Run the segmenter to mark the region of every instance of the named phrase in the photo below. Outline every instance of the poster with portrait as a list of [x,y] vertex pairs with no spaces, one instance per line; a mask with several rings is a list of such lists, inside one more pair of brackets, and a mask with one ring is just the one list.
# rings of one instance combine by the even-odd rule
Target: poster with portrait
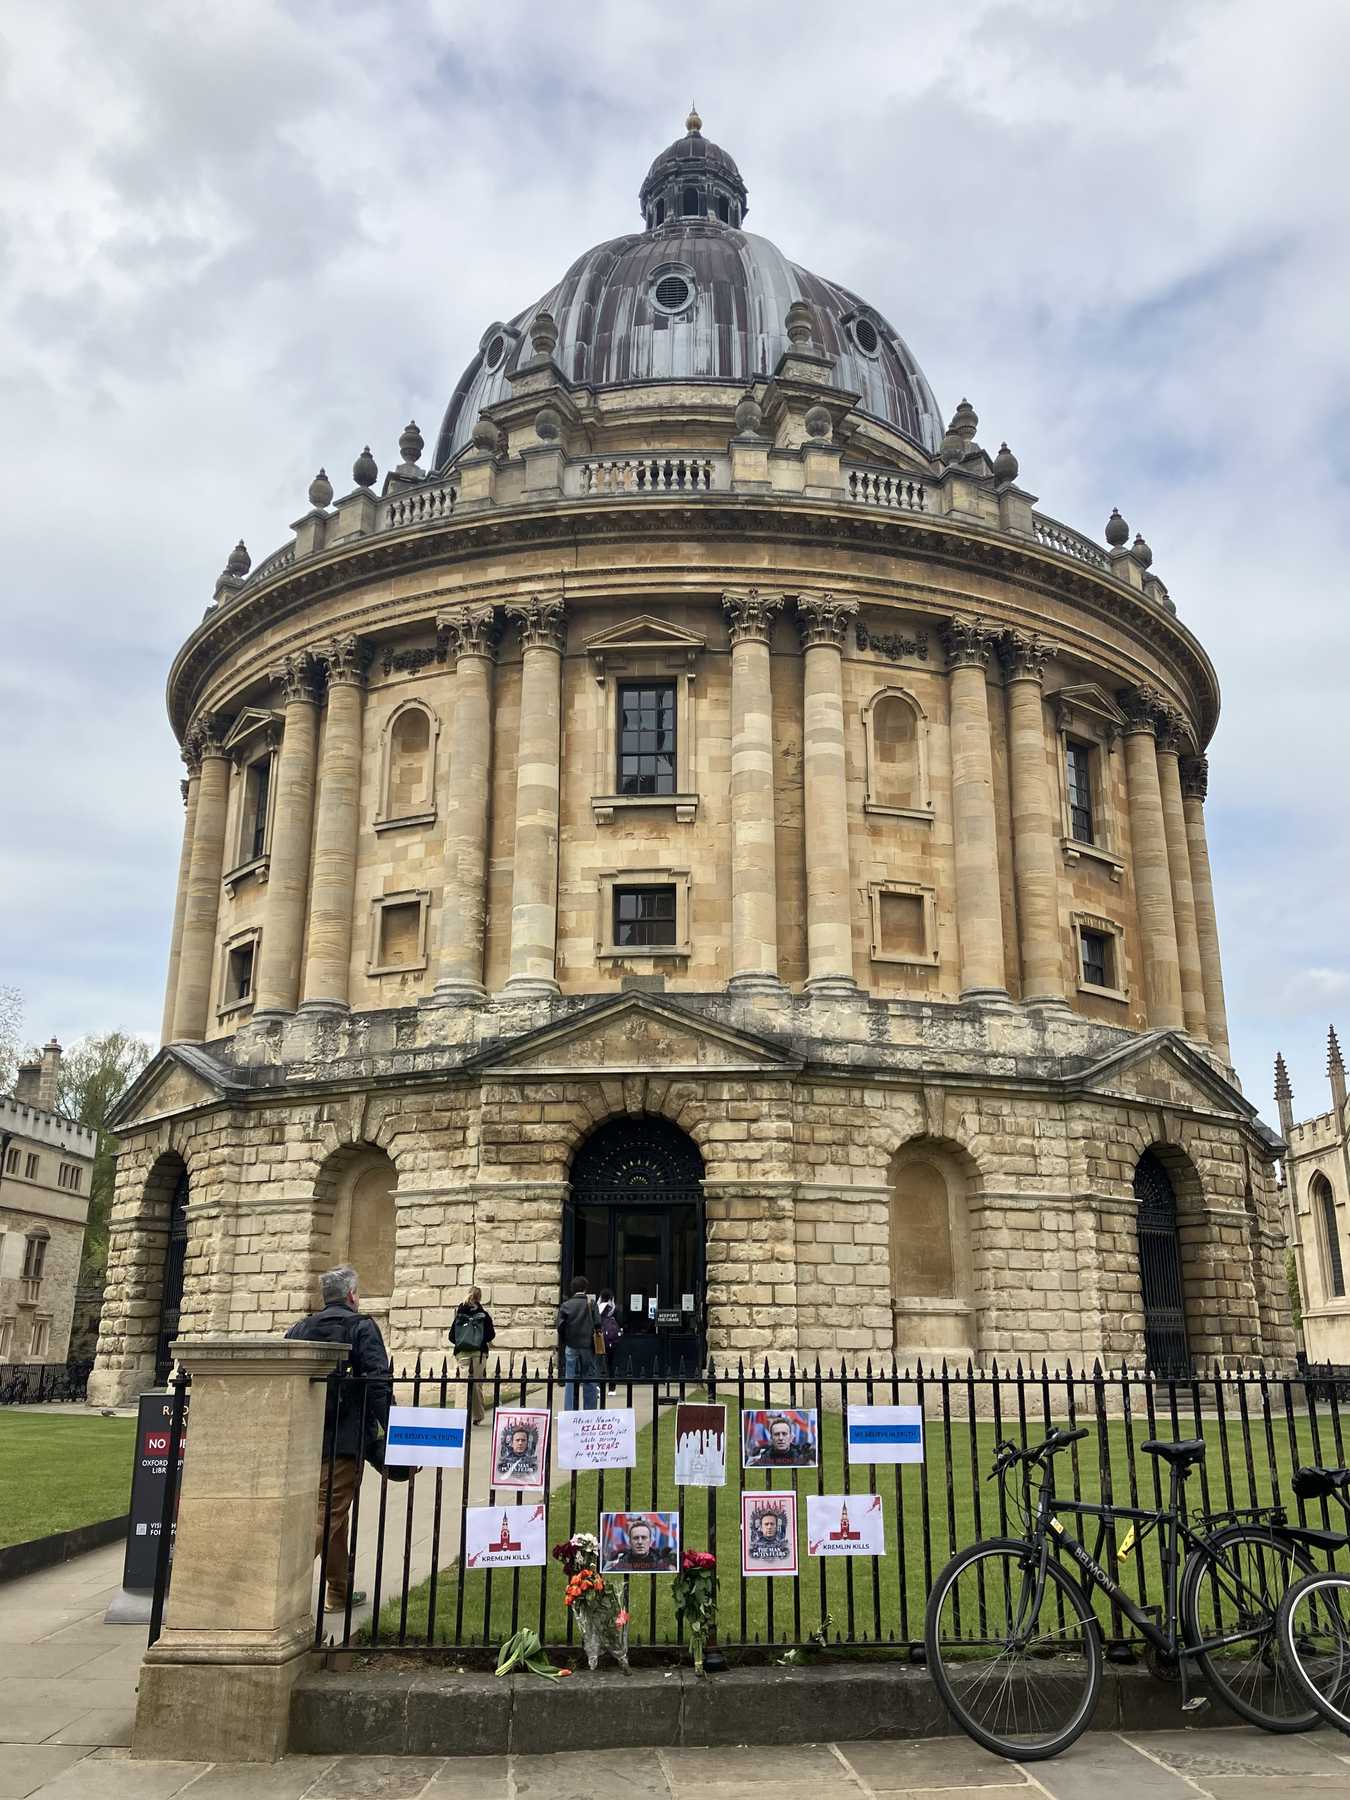
[[560,1467],[567,1470],[587,1470],[605,1468],[631,1468],[636,1466],[636,1435],[635,1412],[632,1408],[599,1410],[560,1411],[557,1418],[557,1459]]
[[798,1571],[797,1520],[797,1498],[795,1492],[764,1490],[741,1493],[741,1525],[742,1573],[747,1576],[795,1575]]
[[676,1406],[675,1437],[675,1479],[677,1486],[720,1487],[726,1483],[726,1407],[721,1404],[682,1402]]
[[898,1464],[923,1462],[923,1408],[910,1404],[879,1404],[875,1405],[850,1405],[847,1410],[847,1455],[850,1463]]
[[671,1511],[633,1511],[601,1513],[600,1564],[601,1574],[674,1574],[680,1567],[680,1522],[678,1513]]
[[546,1485],[547,1455],[550,1414],[549,1410],[517,1407],[497,1407],[493,1419],[493,1456],[491,1486],[542,1488]]
[[807,1496],[807,1555],[814,1557],[849,1556],[881,1556],[885,1554],[884,1526],[881,1496],[868,1493]]
[[545,1508],[543,1502],[530,1505],[467,1508],[465,1515],[465,1567],[471,1569],[545,1565],[547,1558]]
[[741,1413],[742,1433],[742,1467],[747,1468],[815,1468],[818,1462],[818,1419],[816,1409],[781,1408],[746,1409]]
[[387,1421],[384,1460],[387,1466],[437,1467],[459,1468],[463,1466],[468,1409],[394,1405],[390,1407]]

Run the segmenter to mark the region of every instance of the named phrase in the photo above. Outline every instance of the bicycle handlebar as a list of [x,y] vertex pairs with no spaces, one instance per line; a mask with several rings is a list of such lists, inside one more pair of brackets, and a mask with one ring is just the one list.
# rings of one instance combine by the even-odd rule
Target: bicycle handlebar
[[998,1443],[995,1465],[987,1479],[993,1479],[1017,1463],[1042,1464],[1046,1458],[1091,1435],[1087,1427],[1070,1431],[1054,1428],[1040,1445],[1034,1447],[1020,1447],[1010,1442]]

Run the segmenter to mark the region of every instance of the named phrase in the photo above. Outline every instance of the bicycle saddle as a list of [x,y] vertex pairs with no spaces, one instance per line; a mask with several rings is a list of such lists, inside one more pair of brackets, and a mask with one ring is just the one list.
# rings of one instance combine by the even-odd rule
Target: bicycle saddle
[[1171,1466],[1186,1469],[1204,1459],[1206,1448],[1204,1439],[1174,1441],[1152,1440],[1143,1442],[1141,1447],[1144,1452],[1160,1457]]
[[1329,1496],[1339,1488],[1350,1489],[1350,1468],[1330,1468],[1314,1466],[1305,1466],[1298,1469],[1293,1476],[1292,1485],[1295,1495],[1302,1499],[1317,1499]]

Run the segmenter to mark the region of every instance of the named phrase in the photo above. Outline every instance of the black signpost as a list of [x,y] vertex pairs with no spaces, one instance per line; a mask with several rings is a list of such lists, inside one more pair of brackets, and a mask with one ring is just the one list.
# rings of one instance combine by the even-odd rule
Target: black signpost
[[[142,1395],[139,1399],[128,1530],[122,1588],[105,1615],[108,1622],[146,1622],[150,1620],[165,1502],[170,1450],[174,1435],[174,1396],[172,1391],[155,1390]],[[185,1404],[179,1435],[177,1466],[180,1479],[187,1424]]]

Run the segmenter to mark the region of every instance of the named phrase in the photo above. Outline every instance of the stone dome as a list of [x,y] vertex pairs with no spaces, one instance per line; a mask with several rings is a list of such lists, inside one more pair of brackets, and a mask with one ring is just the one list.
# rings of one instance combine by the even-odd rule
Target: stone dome
[[441,469],[466,447],[480,411],[509,397],[511,376],[531,356],[530,325],[541,310],[552,314],[559,335],[553,357],[569,381],[596,388],[665,381],[708,381],[740,386],[770,376],[789,345],[784,317],[793,302],[805,302],[812,315],[813,348],[836,360],[835,387],[859,393],[858,411],[896,429],[925,451],[936,452],[942,435],[937,403],[922,371],[904,341],[881,313],[848,289],[790,261],[770,240],[740,229],[747,193],[733,158],[701,136],[694,113],[688,134],[655,159],[640,192],[646,230],[608,240],[580,255],[557,285],[509,321],[489,326],[452,396],[439,436],[434,465]]

